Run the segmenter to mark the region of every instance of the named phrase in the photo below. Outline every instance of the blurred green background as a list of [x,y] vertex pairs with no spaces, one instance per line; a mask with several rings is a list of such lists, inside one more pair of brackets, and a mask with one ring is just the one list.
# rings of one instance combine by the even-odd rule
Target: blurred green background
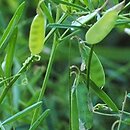
[[[58,46],[52,70],[47,87],[46,93],[43,99],[44,103],[43,106],[43,110],[50,107],[51,112],[47,119],[43,125],[45,130],[69,130],[69,77],[68,79],[69,72],[69,65],[77,65],[79,68],[81,63],[81,58],[79,52],[77,39],[69,39],[61,43],[59,46]],[[104,88],[105,92],[112,98],[120,109],[121,109],[124,97],[125,91],[130,92],[130,36],[124,33],[124,27],[130,27],[130,15],[128,15],[129,23],[125,24],[118,24],[115,28],[100,44],[95,47],[95,51],[98,55],[102,63],[105,70],[106,76],[106,84]],[[36,102],[45,73],[49,58],[51,50],[52,42],[52,36],[46,44],[43,51],[40,55],[41,55],[41,60],[32,64],[29,68],[28,71],[21,76],[14,85],[11,91],[12,95],[11,100],[13,101],[11,106],[5,103],[3,105],[0,109],[0,118],[5,119],[11,115],[11,114],[23,109],[26,106],[30,105],[34,102]],[[20,20],[18,28],[19,29],[16,47],[15,51],[14,62],[12,72],[15,73],[19,70],[22,64],[29,55],[30,57],[30,52],[28,47],[29,31],[32,20],[36,13],[36,7],[39,0],[26,0],[26,7],[23,13],[22,19]],[[24,0],[0,0],[0,37],[2,36],[3,32],[18,6]],[[92,130],[110,130],[111,127],[116,118],[110,117],[106,117],[94,114],[94,125]],[[12,123],[15,130],[27,130],[30,122],[30,118],[26,116],[26,119],[21,120],[17,122]],[[102,103],[99,98],[93,95],[93,104],[96,105],[96,103]],[[125,110],[130,112],[129,102],[130,104],[130,99],[128,99],[126,103]],[[117,0],[109,0],[109,4],[107,8],[115,4]],[[55,16],[55,11],[58,6],[55,4],[51,5],[54,16]],[[86,31],[87,30],[83,29],[82,33],[78,34],[83,40]],[[122,125],[122,130],[129,130],[130,126]],[[0,62],[2,63],[4,59],[4,54],[0,54]],[[130,13],[130,7],[123,13]],[[59,28],[60,32],[65,31]],[[68,22],[66,19],[66,23],[70,22],[68,18]],[[48,27],[47,32],[51,29]],[[7,126],[7,130],[11,127]],[[42,126],[39,130],[43,130]],[[3,113],[3,109],[5,110]],[[31,114],[28,116],[32,116]]]

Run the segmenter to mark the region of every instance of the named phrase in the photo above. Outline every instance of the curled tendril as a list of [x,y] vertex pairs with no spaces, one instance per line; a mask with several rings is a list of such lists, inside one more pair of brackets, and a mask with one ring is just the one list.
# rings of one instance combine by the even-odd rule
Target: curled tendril
[[111,130],[114,130],[116,125],[119,123],[119,120],[118,120],[114,122],[111,128]]
[[[72,70],[70,74],[71,77],[74,73],[76,76],[80,73],[80,70],[77,66],[73,65],[71,67],[70,65],[70,70]],[[74,70],[73,71],[73,69],[74,69]]]
[[24,86],[28,84],[28,79],[25,77],[22,81],[22,85],[24,85]]
[[34,61],[40,61],[41,57],[40,55],[34,55],[33,58]]

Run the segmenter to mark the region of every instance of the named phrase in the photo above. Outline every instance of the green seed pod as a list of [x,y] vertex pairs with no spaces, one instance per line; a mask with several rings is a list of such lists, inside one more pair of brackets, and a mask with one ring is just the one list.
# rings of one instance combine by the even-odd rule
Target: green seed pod
[[46,19],[43,15],[44,14],[37,14],[34,18],[31,25],[29,40],[29,48],[32,54],[33,55],[34,55],[38,54],[42,51],[45,37],[45,33]]
[[[90,78],[98,87],[103,87],[105,85],[105,73],[104,73],[104,70],[102,65],[99,59],[95,52],[93,52],[92,61],[91,61],[91,67],[90,67]],[[87,70],[89,55],[90,54],[90,48],[84,44],[83,43],[79,45],[79,48],[80,48],[80,53],[82,58],[82,65],[81,65],[81,71],[83,71],[85,68],[86,67]],[[82,66],[85,66],[85,67],[82,67]]]
[[119,4],[113,7],[106,11],[104,15],[90,28],[86,34],[85,39],[86,37],[86,42],[89,44],[94,44],[98,43],[104,39],[110,32],[113,29],[115,25],[116,19],[117,21],[118,14],[121,10],[124,4],[124,1]]

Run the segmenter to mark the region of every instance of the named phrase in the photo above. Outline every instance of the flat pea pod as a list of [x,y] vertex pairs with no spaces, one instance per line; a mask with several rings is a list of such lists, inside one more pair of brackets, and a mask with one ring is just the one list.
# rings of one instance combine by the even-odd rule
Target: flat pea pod
[[[103,67],[100,61],[95,52],[93,52],[92,60],[91,62],[90,75],[90,79],[99,87],[103,87],[105,84],[105,75]],[[80,66],[84,66],[83,68],[84,68],[84,69],[82,69],[80,70],[82,71],[86,68],[85,67],[87,68],[88,64],[89,55],[90,51],[90,48],[84,44],[83,43],[81,44],[80,42],[79,49],[80,47],[80,52],[82,59],[82,65]]]
[[29,48],[32,54],[33,55],[34,55],[38,54],[42,51],[45,37],[45,32],[46,20],[45,16],[41,13],[40,13],[36,15],[33,20],[31,26],[29,40]]
[[79,83],[79,79],[80,77],[79,76],[81,75],[77,74],[73,84],[72,86],[71,93],[71,108],[70,113],[71,111],[71,120],[70,118],[71,122],[71,130],[79,130],[79,112],[78,105],[77,92],[77,88]]
[[114,27],[119,13],[121,10],[123,6],[125,1],[122,2],[106,11],[102,17],[88,30],[85,36],[86,42],[89,44],[96,44],[103,40],[110,32]]

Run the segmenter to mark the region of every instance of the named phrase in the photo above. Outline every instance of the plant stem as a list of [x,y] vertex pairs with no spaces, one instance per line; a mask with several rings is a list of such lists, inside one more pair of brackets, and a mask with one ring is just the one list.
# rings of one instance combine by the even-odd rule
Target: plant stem
[[[39,96],[37,102],[41,101],[43,97],[46,87],[50,74],[53,62],[56,50],[57,44],[56,37],[56,33],[54,37],[53,44],[51,54],[49,60],[49,61],[46,72],[44,80],[42,86]],[[35,120],[37,117],[39,109],[36,109],[34,113],[33,118],[31,124],[32,125],[35,121]]]
[[[55,55],[56,50],[58,42],[57,38],[56,37],[56,33],[54,36],[52,49],[51,54],[49,60],[49,61],[46,72],[44,80],[42,86],[39,96],[37,102],[41,101],[44,95],[45,89],[46,91],[46,86],[50,75],[53,62]],[[32,126],[36,119],[38,115],[39,109],[37,108],[34,113],[33,116],[31,123],[31,124],[30,128]],[[56,30],[56,28],[53,28],[47,36],[46,35],[45,42],[49,39],[49,38]],[[67,13],[63,14],[62,16],[57,23],[62,23],[65,19],[67,17]],[[59,18],[56,18],[56,22],[58,19]],[[59,12],[58,15],[57,17],[59,17]]]
[[71,49],[71,41],[69,41],[69,55],[68,60],[69,58],[68,62],[69,60],[68,65],[69,69],[68,72],[69,74],[68,79],[68,83],[69,97],[69,118],[70,116],[69,125],[69,129],[71,130],[71,80],[70,73],[71,75],[70,67],[71,63],[70,63]]
[[127,97],[127,92],[125,92],[125,95],[124,100],[122,104],[122,108],[120,116],[120,118],[117,130],[120,130],[122,119],[124,110]]
[[4,89],[0,97],[0,104],[1,104],[5,97],[8,91],[12,86],[16,80],[20,77],[21,73],[24,72],[29,65],[31,63],[32,63],[34,56],[32,56],[28,57],[28,58],[25,62],[22,67],[12,80],[10,81]]
[[[43,42],[47,42],[47,41],[50,37],[56,30],[58,28],[52,28],[50,32],[49,32],[45,38],[45,41]],[[64,13],[61,17],[57,23],[59,24],[63,22],[67,16],[68,14],[69,13]]]
[[[4,72],[1,66],[0,67],[0,76],[2,77],[2,81],[0,82],[4,81],[4,86],[6,87],[8,82],[6,81]],[[1,87],[1,86],[0,85],[0,87]]]
[[91,48],[89,55],[88,63],[87,72],[87,87],[89,91],[90,76],[91,66],[91,62],[92,58],[94,45],[92,45]]
[[119,117],[119,114],[111,114],[99,112],[97,111],[93,111],[94,114],[96,114],[104,116],[115,117]]

